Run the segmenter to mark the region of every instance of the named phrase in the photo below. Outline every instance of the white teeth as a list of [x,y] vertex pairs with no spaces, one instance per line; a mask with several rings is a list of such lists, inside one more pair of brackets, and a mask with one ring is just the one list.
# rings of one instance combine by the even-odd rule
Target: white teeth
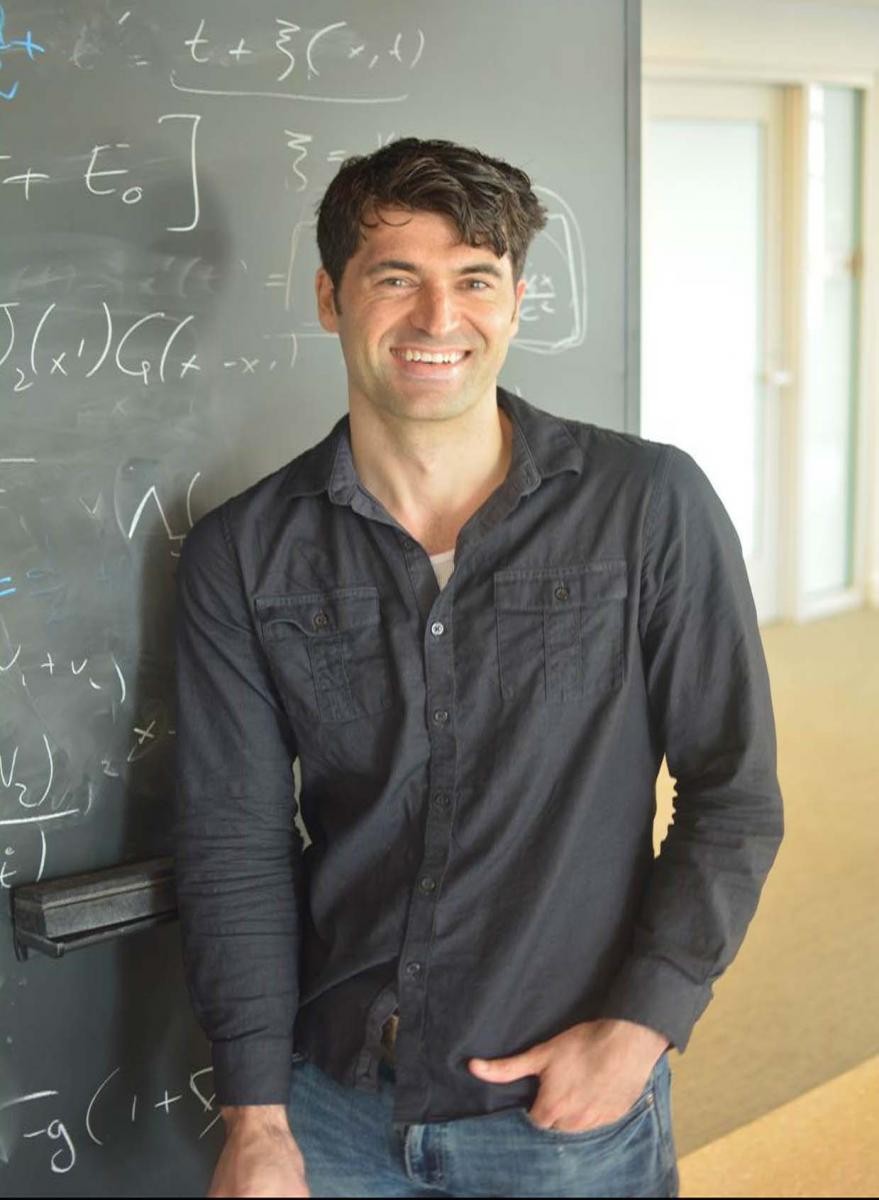
[[431,363],[442,363],[451,364],[456,363],[464,357],[463,353],[432,354],[425,352],[415,351],[407,349],[402,355],[407,362],[417,362],[421,361]]

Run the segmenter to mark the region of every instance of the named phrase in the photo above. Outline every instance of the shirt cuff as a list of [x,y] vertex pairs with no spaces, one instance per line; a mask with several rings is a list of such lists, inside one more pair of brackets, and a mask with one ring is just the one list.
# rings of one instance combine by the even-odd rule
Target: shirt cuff
[[229,1106],[280,1104],[289,1105],[292,1076],[293,1036],[289,1038],[244,1038],[232,1041],[214,1042],[211,1047],[216,1098],[218,1105]]
[[598,1015],[603,1018],[623,1019],[646,1026],[665,1036],[680,1053],[685,1049],[696,1021],[708,1005],[712,995],[711,983],[696,983],[668,961],[654,958],[628,958],[616,976],[600,1007]]

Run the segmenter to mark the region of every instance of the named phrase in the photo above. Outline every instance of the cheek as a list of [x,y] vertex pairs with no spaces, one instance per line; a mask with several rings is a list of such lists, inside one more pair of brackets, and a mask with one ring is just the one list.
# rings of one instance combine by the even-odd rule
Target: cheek
[[492,312],[490,319],[484,319],[481,323],[481,331],[486,341],[495,346],[500,347],[508,341],[515,328],[511,312]]

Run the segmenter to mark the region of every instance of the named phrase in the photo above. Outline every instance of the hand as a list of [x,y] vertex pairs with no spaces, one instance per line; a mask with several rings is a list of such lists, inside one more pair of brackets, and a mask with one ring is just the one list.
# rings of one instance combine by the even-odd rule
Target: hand
[[468,1067],[474,1075],[489,1082],[506,1083],[531,1075],[539,1076],[539,1089],[529,1115],[537,1126],[568,1132],[583,1132],[616,1121],[630,1109],[643,1090],[655,1064],[669,1043],[664,1036],[649,1028],[632,1022],[608,1019],[581,1023],[515,1056],[491,1060],[471,1059]]
[[306,1180],[304,1160],[291,1132],[285,1108],[281,1104],[222,1109],[226,1125],[226,1141],[216,1166],[208,1193],[208,1197],[311,1197]]

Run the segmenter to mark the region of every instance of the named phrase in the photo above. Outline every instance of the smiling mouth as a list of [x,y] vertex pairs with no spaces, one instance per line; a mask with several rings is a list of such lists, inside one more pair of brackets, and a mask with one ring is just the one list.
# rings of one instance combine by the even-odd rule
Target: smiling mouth
[[432,367],[451,367],[457,365],[470,355],[470,350],[453,350],[432,352],[410,348],[392,348],[391,353],[397,360],[408,364],[417,363]]

